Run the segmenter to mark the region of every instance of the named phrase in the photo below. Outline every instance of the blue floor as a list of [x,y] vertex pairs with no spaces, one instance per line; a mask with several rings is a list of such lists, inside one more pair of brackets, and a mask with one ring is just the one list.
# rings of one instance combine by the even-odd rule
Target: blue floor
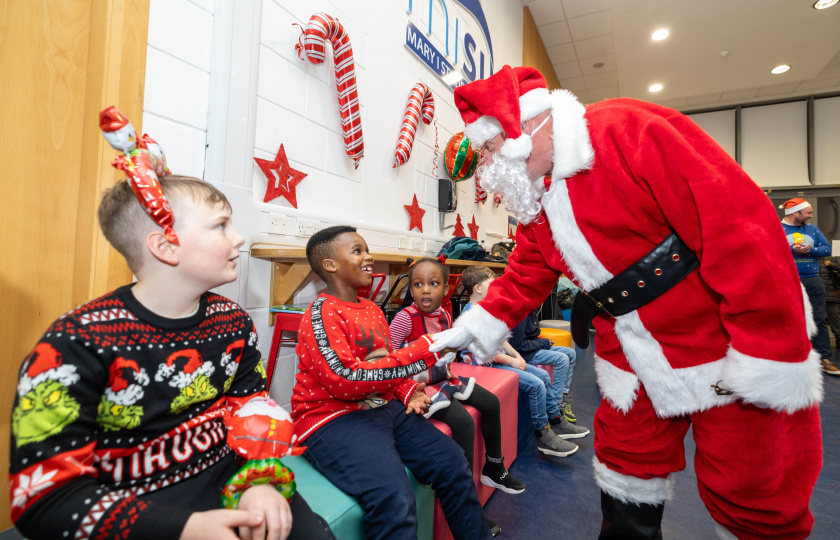
[[[593,435],[575,441],[581,449],[569,458],[552,458],[538,453],[535,438],[520,452],[510,471],[528,486],[521,495],[510,495],[497,491],[486,504],[484,512],[502,528],[501,538],[522,539],[560,538],[569,540],[597,538],[601,526],[600,493],[593,477],[591,462],[594,456]],[[811,508],[816,520],[811,539],[840,538],[840,377],[825,376],[825,398],[821,406],[824,449],[824,465],[811,501]],[[674,499],[666,504],[662,527],[664,540],[707,540],[717,538],[713,522],[699,498],[693,464],[695,448],[690,431],[685,441],[687,468],[676,475]],[[577,349],[578,357],[572,389],[574,410],[579,424],[590,428],[600,397],[595,381],[593,347],[586,350]],[[835,361],[839,366],[838,355],[835,349]]]

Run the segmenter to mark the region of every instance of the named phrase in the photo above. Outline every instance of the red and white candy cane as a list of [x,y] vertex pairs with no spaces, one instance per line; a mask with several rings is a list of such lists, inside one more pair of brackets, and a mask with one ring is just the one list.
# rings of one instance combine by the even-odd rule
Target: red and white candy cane
[[409,95],[395,152],[394,168],[407,162],[411,153],[422,108],[422,121],[428,125],[432,122],[435,112],[435,105],[433,96],[429,88],[421,83],[417,83],[412,88]]
[[353,54],[349,37],[343,26],[336,18],[324,13],[317,13],[311,17],[301,35],[299,42],[295,47],[301,60],[305,51],[306,58],[314,65],[321,65],[326,57],[325,40],[329,39],[333,46],[337,92],[346,153],[353,161],[356,168],[364,154],[364,147]]

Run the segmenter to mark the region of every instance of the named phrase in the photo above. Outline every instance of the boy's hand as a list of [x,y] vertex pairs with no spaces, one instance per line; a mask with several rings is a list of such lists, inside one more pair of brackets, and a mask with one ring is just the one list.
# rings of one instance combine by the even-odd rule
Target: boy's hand
[[424,389],[426,385],[425,383],[419,383],[415,388],[413,393],[408,402],[406,413],[407,415],[413,413],[420,415],[422,415],[428,412],[428,405],[432,403],[432,400],[425,394]]
[[264,518],[255,526],[240,526],[239,532],[242,539],[247,540],[285,540],[289,536],[292,525],[292,514],[287,500],[273,486],[265,484],[251,487],[244,491],[240,500],[239,509]]
[[428,351],[437,353],[446,349],[458,350],[465,349],[474,339],[473,335],[461,327],[456,327],[440,332],[431,336],[434,342],[430,347]]
[[524,371],[527,369],[527,363],[521,356],[513,359],[514,360],[511,365],[517,369]]
[[235,530],[238,526],[244,530],[261,526],[265,520],[262,516],[243,510],[218,509],[202,512],[195,512],[189,518],[179,538],[181,540],[205,540],[209,538],[224,540],[239,540]]

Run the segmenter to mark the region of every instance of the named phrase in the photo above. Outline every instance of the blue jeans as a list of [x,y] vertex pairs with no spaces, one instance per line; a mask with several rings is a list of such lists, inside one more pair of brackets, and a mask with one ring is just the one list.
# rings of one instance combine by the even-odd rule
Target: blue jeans
[[417,540],[417,520],[415,500],[404,467],[410,469],[420,483],[432,485],[439,499],[451,531],[456,539],[491,539],[463,451],[457,444],[421,416],[406,413],[406,408],[397,400],[378,408],[348,413],[332,420],[310,435],[304,442],[308,449],[304,455],[312,465],[337,487],[357,500],[365,513],[364,526],[366,539],[392,539]]
[[820,355],[820,359],[831,359],[831,355],[830,338],[826,321],[826,312],[825,287],[823,279],[818,276],[812,277],[800,278],[811,303],[813,319],[817,329],[817,334],[810,339],[813,347]]
[[528,394],[531,413],[531,419],[535,430],[542,430],[548,423],[548,419],[561,415],[558,405],[558,398],[551,384],[551,380],[547,372],[541,368],[528,364],[525,372],[505,364],[495,363],[493,367],[514,372],[519,376],[519,391]]
[[568,393],[571,385],[576,357],[575,349],[561,346],[552,346],[551,348],[537,351],[526,360],[529,364],[540,365],[549,365],[553,366],[553,377],[552,388],[559,401],[562,401],[562,396]]

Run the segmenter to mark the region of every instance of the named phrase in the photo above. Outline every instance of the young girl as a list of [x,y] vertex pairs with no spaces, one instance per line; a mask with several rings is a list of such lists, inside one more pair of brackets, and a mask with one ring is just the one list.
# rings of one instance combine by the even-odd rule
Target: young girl
[[[505,467],[501,453],[501,437],[500,404],[496,396],[479,385],[473,383],[471,392],[451,392],[453,399],[448,407],[436,409],[429,417],[443,422],[451,428],[453,439],[463,448],[471,471],[473,466],[475,426],[474,421],[462,403],[475,407],[481,414],[481,428],[487,452],[481,478],[483,484],[500,489],[507,493],[516,494],[522,493],[526,486],[510,474]],[[451,315],[440,307],[443,299],[447,293],[449,272],[440,260],[431,258],[421,258],[409,268],[409,286],[413,301],[412,305],[398,313],[390,324],[390,331],[394,350],[410,343],[424,334],[440,332],[451,327],[452,321]],[[462,379],[460,388],[469,387]],[[458,379],[449,375],[452,381]]]

